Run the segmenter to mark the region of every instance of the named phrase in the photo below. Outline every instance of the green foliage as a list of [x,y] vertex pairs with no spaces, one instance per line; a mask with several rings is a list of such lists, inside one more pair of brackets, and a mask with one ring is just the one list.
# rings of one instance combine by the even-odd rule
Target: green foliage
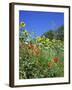
[[24,31],[20,32],[19,38],[21,39],[19,40],[26,41],[27,39],[29,34],[26,30],[22,30]]
[[54,39],[59,40],[64,40],[64,26],[60,26],[57,30],[49,30],[49,31],[44,33],[43,35],[47,38],[51,39],[50,40]]
[[43,35],[47,38],[50,38],[48,39],[52,40],[54,36],[54,31],[50,30],[49,31],[44,33]]
[[55,39],[60,40],[64,40],[64,26],[62,26],[58,28],[57,33],[57,38]]

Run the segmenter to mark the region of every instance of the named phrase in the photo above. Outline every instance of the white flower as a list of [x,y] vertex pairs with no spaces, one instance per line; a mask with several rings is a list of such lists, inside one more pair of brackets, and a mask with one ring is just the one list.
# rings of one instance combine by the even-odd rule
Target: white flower
[[25,44],[28,44],[28,42],[25,42]]

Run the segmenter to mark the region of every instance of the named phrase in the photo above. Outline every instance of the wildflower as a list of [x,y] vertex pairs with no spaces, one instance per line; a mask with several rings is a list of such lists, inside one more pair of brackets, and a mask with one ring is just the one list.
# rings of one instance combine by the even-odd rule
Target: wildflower
[[27,25],[23,22],[21,22],[20,25],[20,27],[25,27]]
[[25,44],[28,44],[28,42],[25,42]]
[[28,46],[29,47],[27,48],[32,50],[32,54],[36,56],[37,55],[39,55],[40,51],[38,47],[37,46],[30,43]]
[[46,42],[49,42],[49,40],[50,39],[46,38]]
[[41,37],[39,37],[37,39],[39,43],[41,41]]
[[59,58],[58,57],[54,57],[56,58],[53,58],[53,60],[55,63],[59,62]]
[[32,49],[33,47],[34,46],[30,43],[28,46],[29,49]]
[[42,36],[41,41],[45,41],[46,37],[45,39],[45,36]]
[[48,67],[52,67],[53,64],[50,60],[48,63]]

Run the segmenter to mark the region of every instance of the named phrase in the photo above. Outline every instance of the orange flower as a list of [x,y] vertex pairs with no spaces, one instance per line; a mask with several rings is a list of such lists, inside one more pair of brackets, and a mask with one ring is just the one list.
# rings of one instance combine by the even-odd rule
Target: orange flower
[[59,58],[57,57],[56,57],[52,60],[56,63],[59,62]]
[[48,62],[48,67],[51,67],[52,66],[52,62]]
[[30,44],[29,43],[28,48],[32,50],[32,54],[36,56],[37,55],[39,55],[40,51],[38,47],[36,45]]

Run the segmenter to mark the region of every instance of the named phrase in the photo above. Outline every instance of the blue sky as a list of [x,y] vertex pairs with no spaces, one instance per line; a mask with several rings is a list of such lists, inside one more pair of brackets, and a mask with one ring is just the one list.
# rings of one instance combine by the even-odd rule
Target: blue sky
[[51,30],[51,29],[54,30],[61,26],[62,25],[64,25],[64,13],[54,12],[46,12],[32,11],[26,11],[22,10],[24,11],[19,11],[19,22],[25,22],[26,24],[25,28],[21,28],[24,29],[25,29],[30,32],[35,32],[37,36],[41,36],[44,32]]

